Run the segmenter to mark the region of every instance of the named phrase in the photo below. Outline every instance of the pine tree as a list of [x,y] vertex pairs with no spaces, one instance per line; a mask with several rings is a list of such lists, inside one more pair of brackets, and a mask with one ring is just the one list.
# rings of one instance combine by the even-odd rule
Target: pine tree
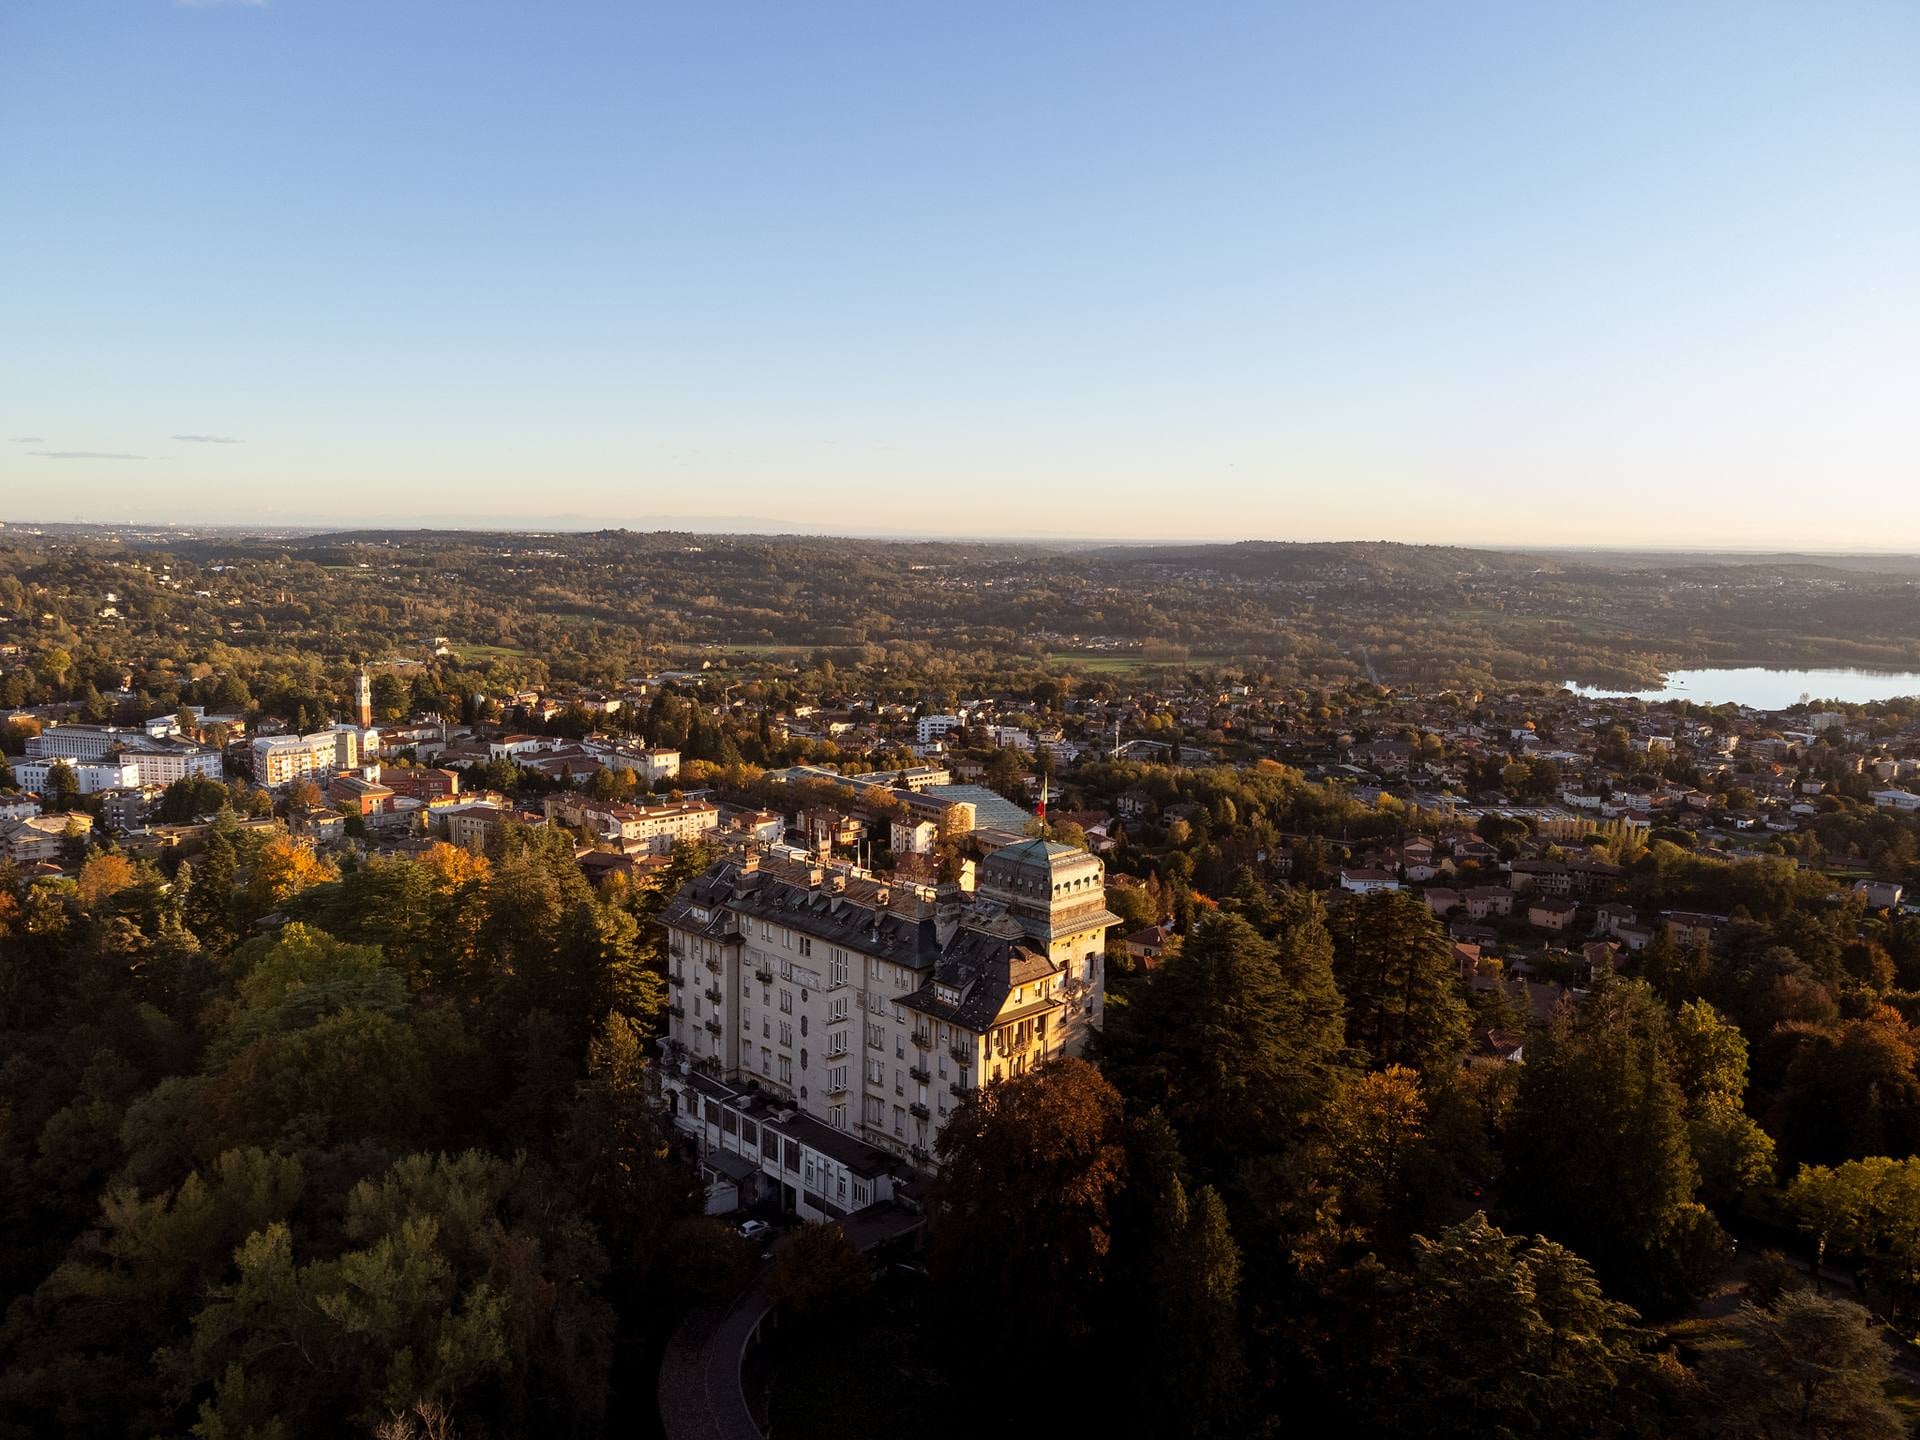
[[1415,898],[1397,891],[1344,897],[1331,911],[1328,927],[1333,938],[1333,970],[1345,1003],[1348,1041],[1376,1069],[1400,1064],[1423,1071],[1455,1064],[1466,1039],[1470,1015],[1459,991],[1451,944],[1436,918]]
[[1564,1006],[1544,1032],[1530,1041],[1509,1123],[1507,1142],[1511,1199],[1529,1222],[1588,1257],[1610,1287],[1650,1314],[1672,1314],[1697,1299],[1729,1254],[1723,1230],[1694,1198],[1700,1180],[1686,1125],[1684,1094],[1676,1082],[1666,1012],[1643,982],[1608,978],[1579,1007]]

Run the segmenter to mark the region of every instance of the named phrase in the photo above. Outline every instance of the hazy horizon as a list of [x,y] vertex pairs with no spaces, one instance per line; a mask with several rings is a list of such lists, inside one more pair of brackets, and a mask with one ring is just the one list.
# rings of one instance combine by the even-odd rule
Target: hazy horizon
[[0,11],[0,38],[15,62],[0,95],[0,179],[19,201],[0,235],[0,273],[13,277],[0,376],[0,493],[37,521],[397,527],[455,515],[465,529],[730,519],[817,533],[1123,541],[1370,538],[1465,546],[1920,552],[1912,491],[1920,476],[1920,111],[1920,10],[1896,4],[1561,7],[995,5],[942,14],[889,6],[386,5],[357,0],[131,0],[106,8],[27,0]]

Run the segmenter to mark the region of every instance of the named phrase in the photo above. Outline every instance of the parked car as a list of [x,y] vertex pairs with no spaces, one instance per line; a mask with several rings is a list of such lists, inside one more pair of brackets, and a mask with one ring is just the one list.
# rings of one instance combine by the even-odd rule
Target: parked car
[[738,1229],[739,1234],[750,1242],[757,1242],[765,1239],[771,1234],[771,1226],[765,1221],[757,1219],[750,1219],[741,1223]]

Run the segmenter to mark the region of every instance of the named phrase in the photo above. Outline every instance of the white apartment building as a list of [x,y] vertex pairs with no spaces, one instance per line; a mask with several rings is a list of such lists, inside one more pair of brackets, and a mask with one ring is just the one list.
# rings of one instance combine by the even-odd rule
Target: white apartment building
[[51,770],[57,765],[65,765],[74,777],[78,793],[86,795],[136,786],[140,783],[138,766],[129,759],[113,758],[94,760],[54,758],[16,760],[11,766],[16,784],[26,790],[41,794],[45,793]]
[[138,773],[136,784],[165,786],[193,776],[219,781],[224,777],[224,760],[220,752],[213,748],[184,745],[161,745],[151,749],[144,748],[123,752],[124,757],[136,766]]
[[648,786],[661,780],[678,778],[681,766],[681,752],[671,749],[630,749],[589,742],[583,747],[606,767],[636,772]]
[[916,722],[916,740],[922,746],[944,737],[953,730],[963,728],[965,723],[961,716],[951,714],[924,715]]
[[1080,1053],[1103,1018],[1105,932],[1116,920],[1104,903],[1104,868],[1098,858],[1069,846],[1031,839],[996,851],[981,864],[979,889],[970,897],[956,887],[893,886],[860,873],[831,872],[801,860],[755,856],[719,862],[682,889],[665,911],[671,996],[663,1087],[677,1118],[699,1099],[692,1076],[765,1095],[833,1132],[888,1155],[927,1165],[941,1125],[968,1091],[1057,1057]]
[[645,806],[594,800],[577,792],[564,792],[547,797],[543,806],[548,822],[586,827],[602,838],[620,842],[624,847],[645,848],[656,853],[667,853],[677,842],[696,842],[720,827],[719,806],[703,801],[684,801]]
[[70,759],[101,759],[111,752],[147,740],[146,732],[142,729],[74,724],[64,724],[49,727],[25,742],[25,754],[30,757],[58,757]]
[[359,763],[359,732],[351,726],[336,726],[329,729],[309,734],[262,737],[255,739],[251,746],[255,782],[269,788],[279,788],[301,779],[324,779],[336,771],[355,768]]

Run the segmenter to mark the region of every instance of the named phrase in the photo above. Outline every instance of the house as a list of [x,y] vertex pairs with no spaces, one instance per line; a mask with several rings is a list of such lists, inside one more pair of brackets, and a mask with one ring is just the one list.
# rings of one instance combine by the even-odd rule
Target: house
[[1343,867],[1339,873],[1339,887],[1345,891],[1357,894],[1368,894],[1386,891],[1397,891],[1402,887],[1391,873],[1381,869]]
[[1903,896],[1903,887],[1898,882],[1864,879],[1854,883],[1853,891],[1864,898],[1869,908],[1891,910],[1900,907]]
[[1529,902],[1527,917],[1529,923],[1538,928],[1561,932],[1570,926],[1577,912],[1577,905],[1572,901],[1549,896],[1535,899]]
[[27,866],[42,862],[58,862],[61,858],[62,847],[70,827],[75,834],[84,837],[91,833],[94,821],[92,816],[84,813],[56,813],[0,822],[0,854],[17,865]]
[[1594,933],[1599,934],[1617,936],[1621,927],[1633,924],[1636,918],[1634,907],[1620,902],[1605,902],[1596,907]]
[[1422,892],[1422,897],[1432,914],[1440,918],[1444,918],[1461,904],[1461,897],[1457,891],[1444,887],[1432,887]]
[[1491,917],[1506,917],[1511,915],[1515,896],[1512,891],[1502,886],[1479,886],[1470,888],[1463,893],[1468,918],[1474,921],[1483,921]]
[[1128,954],[1142,969],[1151,970],[1157,968],[1170,946],[1172,935],[1171,927],[1163,923],[1144,927],[1124,937],[1122,942]]
[[1524,1056],[1524,1032],[1497,1028],[1488,1028],[1472,1033],[1465,1063],[1468,1068],[1496,1067],[1522,1063]]

